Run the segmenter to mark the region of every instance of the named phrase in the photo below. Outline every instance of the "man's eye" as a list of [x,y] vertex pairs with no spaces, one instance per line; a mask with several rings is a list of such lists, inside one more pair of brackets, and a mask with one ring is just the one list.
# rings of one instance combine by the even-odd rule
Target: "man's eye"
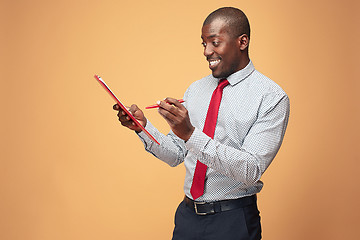
[[206,47],[206,43],[204,42],[201,43],[203,47]]
[[211,43],[216,47],[219,46],[219,42],[215,41]]

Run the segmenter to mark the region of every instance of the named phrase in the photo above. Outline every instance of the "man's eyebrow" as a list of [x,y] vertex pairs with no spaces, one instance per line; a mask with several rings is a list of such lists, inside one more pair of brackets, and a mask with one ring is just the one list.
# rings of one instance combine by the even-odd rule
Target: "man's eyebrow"
[[207,38],[212,38],[220,36],[217,34],[213,34],[211,35]]
[[210,38],[218,37],[220,35],[216,34],[211,34],[213,35],[205,36],[206,37],[201,36],[202,39],[205,38],[209,39]]

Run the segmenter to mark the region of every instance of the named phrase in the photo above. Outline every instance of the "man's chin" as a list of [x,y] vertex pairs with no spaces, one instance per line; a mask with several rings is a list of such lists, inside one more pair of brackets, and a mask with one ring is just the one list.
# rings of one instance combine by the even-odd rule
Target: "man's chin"
[[215,78],[223,79],[227,77],[228,76],[224,76],[224,74],[213,72],[212,71],[212,76]]
[[220,69],[218,69],[214,70],[216,69],[212,70],[212,76],[215,78],[221,79],[225,79],[233,73],[234,72],[228,71],[215,71]]
[[212,72],[212,76],[215,78],[220,78],[221,76],[222,75],[213,71]]

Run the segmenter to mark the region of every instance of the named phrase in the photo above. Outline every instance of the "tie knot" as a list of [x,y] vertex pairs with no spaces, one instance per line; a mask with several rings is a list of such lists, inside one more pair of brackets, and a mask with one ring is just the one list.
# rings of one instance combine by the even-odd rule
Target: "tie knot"
[[226,79],[222,79],[219,81],[218,88],[224,89],[223,88],[229,84],[228,80]]

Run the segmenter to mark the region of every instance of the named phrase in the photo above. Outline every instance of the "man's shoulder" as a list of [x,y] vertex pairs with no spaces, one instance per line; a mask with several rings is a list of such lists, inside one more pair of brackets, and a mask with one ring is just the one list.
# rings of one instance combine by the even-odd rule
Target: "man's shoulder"
[[250,87],[262,92],[265,94],[268,93],[274,93],[286,95],[286,93],[281,87],[281,86],[274,81],[257,70],[255,70],[252,74],[252,78],[250,79],[249,80]]

